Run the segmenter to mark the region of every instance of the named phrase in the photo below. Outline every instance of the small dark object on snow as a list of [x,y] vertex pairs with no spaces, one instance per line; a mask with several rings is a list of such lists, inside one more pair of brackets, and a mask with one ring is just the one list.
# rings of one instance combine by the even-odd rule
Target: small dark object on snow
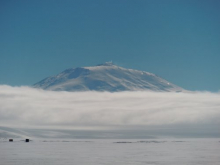
[[9,142],[13,142],[13,139],[9,139]]
[[29,142],[29,139],[26,139],[25,142]]

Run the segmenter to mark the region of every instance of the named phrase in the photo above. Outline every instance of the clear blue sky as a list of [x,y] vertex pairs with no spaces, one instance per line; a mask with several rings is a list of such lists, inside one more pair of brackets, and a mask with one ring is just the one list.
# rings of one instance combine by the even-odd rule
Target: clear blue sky
[[220,91],[220,0],[30,0],[0,0],[0,84],[17,85],[31,85],[48,76],[56,74],[70,67],[85,66],[90,66],[112,60],[114,63],[123,67],[147,71],[154,73],[165,79],[186,89],[191,90],[197,90]]

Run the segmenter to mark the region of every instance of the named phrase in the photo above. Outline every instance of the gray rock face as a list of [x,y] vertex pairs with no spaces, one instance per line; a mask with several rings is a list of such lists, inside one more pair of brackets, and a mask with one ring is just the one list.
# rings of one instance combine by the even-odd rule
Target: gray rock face
[[153,74],[148,72],[129,69],[124,68],[114,65],[109,62],[106,63],[91,67],[85,67],[71,68],[64,71],[57,75],[46,78],[39,82],[33,85],[36,88],[40,88],[48,90],[61,91],[108,91],[112,92],[119,91],[141,91],[145,90],[154,91],[167,91],[180,92],[185,90]]

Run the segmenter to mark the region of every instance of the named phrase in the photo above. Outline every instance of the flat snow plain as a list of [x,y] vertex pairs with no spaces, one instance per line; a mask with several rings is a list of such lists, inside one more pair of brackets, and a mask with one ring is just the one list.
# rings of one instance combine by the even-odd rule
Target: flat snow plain
[[9,142],[6,140],[0,140],[0,165],[22,165],[26,164],[35,165],[62,165],[60,164],[69,165],[135,165],[147,164],[152,165],[220,165],[220,139],[213,139],[160,139],[134,140],[136,139],[128,140],[107,139],[79,140],[74,139],[68,140],[46,139],[33,139],[31,142],[27,143],[16,138],[14,142]]

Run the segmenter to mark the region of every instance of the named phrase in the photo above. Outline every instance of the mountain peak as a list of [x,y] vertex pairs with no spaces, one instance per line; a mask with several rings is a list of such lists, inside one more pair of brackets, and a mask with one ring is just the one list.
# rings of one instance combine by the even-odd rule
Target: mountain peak
[[98,66],[113,66],[114,65],[112,61],[108,62],[105,62],[101,64],[96,65]]
[[106,62],[97,66],[89,67],[85,67],[71,68],[64,71],[54,76],[49,77],[33,85],[37,88],[42,88],[47,90],[64,91],[108,91],[112,92],[119,91],[141,91],[145,90],[152,91],[166,91],[179,92],[185,90],[153,74],[148,72],[118,67],[111,62]]

